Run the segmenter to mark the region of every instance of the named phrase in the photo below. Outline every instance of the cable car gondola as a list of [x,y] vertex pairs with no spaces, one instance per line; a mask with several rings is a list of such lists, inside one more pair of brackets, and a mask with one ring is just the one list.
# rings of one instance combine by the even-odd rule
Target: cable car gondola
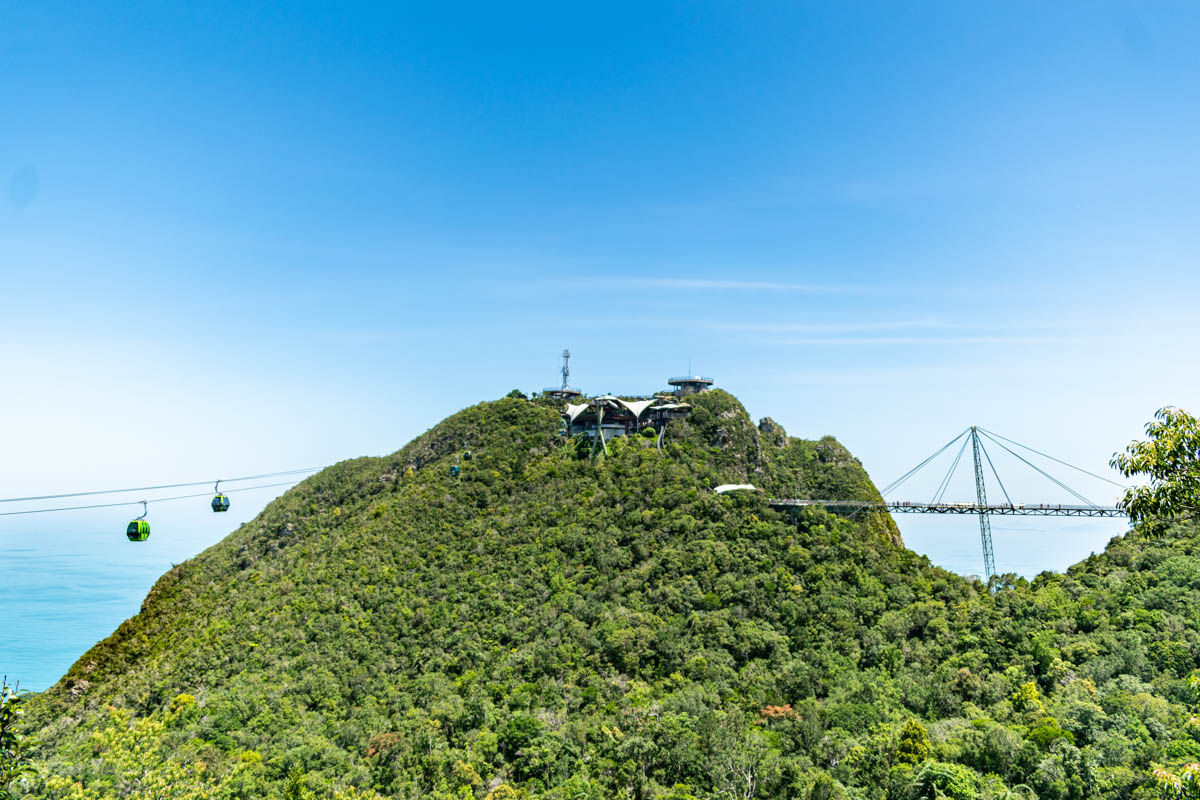
[[462,454],[462,460],[467,461],[472,460],[473,454],[471,450],[465,450]]
[[126,533],[129,541],[144,541],[148,538],[150,531],[149,523],[145,519],[147,512],[146,501],[143,500],[143,514],[130,522],[127,527]]
[[215,495],[211,501],[211,505],[213,512],[224,512],[229,509],[230,503],[228,497],[219,491],[219,486],[220,480],[218,480],[214,487]]
[[458,477],[461,471],[460,467],[456,464],[450,466],[449,473],[452,477]]

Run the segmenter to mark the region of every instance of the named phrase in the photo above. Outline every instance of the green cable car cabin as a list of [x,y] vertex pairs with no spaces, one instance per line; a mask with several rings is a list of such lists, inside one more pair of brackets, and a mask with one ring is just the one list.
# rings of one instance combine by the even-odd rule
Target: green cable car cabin
[[143,519],[135,519],[128,524],[126,533],[129,541],[144,541],[148,538],[150,531],[149,523]]
[[211,505],[213,512],[224,512],[228,511],[230,504],[229,498],[225,494],[218,493],[212,498]]

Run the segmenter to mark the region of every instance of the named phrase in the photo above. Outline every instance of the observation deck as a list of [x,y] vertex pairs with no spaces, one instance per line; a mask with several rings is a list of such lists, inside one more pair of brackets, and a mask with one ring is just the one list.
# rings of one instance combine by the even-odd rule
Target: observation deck
[[582,396],[582,391],[578,389],[570,387],[563,387],[550,387],[542,390],[543,395],[561,399],[567,399]]
[[713,384],[715,380],[710,377],[695,375],[697,376],[682,376],[670,378],[667,383],[675,388],[675,394],[679,396],[695,394],[708,390]]

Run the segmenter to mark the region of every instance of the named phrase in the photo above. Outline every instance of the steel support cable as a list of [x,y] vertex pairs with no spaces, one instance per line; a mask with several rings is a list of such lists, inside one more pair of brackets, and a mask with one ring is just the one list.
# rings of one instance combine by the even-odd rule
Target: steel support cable
[[[1099,506],[1040,468],[1009,448],[999,441],[993,439],[991,440],[1015,457],[1036,471],[1086,504],[1093,507],[1098,508]],[[987,432],[983,432],[985,436],[992,437]]]
[[937,505],[941,500],[960,462],[966,447],[969,440],[964,440],[949,469],[939,486],[930,505]]
[[887,486],[881,492],[881,494],[886,494],[896,489],[916,473],[934,460],[949,448],[961,438],[968,433],[969,429],[966,429],[944,445],[934,453],[925,459],[898,479]]
[[978,429],[990,436],[998,438],[1060,464],[1123,489],[1128,489],[1129,487],[1105,477],[1078,467],[1037,450],[1028,446],[982,428]]
[[936,490],[931,505],[939,504],[944,495],[953,476],[956,471],[970,438],[964,440],[949,469]]
[[[111,494],[127,493],[138,491],[150,491],[213,484],[214,479],[207,480],[173,484],[80,492],[0,499],[0,503],[24,502],[31,501]],[[294,475],[319,471],[324,467],[315,467],[233,478],[219,479],[219,482],[229,483]]]
[[[1036,471],[1086,504],[1095,508],[1099,507],[1095,503],[1051,475],[1000,442],[992,439],[1000,447]],[[985,432],[984,436],[991,436]]]
[[927,465],[939,456],[961,438],[969,432],[969,427],[944,445],[944,446],[921,462],[902,476],[881,490],[881,495],[885,495],[896,489],[916,473]]
[[1001,479],[1000,478],[996,469],[985,446],[981,440],[980,442],[980,448],[984,455],[991,469],[996,480],[1004,495],[1009,506],[1014,506]]
[[[112,503],[16,511],[0,512],[0,516],[23,515],[55,512],[117,507],[145,503],[155,503],[211,496],[210,492],[199,493],[147,500],[127,501]],[[284,482],[237,488],[225,490],[225,493],[241,492],[274,487],[295,485],[298,481],[284,481]]]

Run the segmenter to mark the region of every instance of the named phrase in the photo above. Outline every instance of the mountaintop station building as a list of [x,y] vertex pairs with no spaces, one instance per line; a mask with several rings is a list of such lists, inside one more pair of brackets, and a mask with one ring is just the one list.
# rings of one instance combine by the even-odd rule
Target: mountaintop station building
[[[617,436],[638,434],[648,427],[653,427],[661,435],[670,420],[684,418],[691,412],[691,404],[677,401],[679,396],[707,390],[714,383],[711,378],[672,378],[668,383],[677,387],[673,394],[660,394],[650,398],[623,399],[612,395],[604,395],[576,403],[570,402],[570,397],[563,415],[568,435],[586,433],[594,439],[599,432],[606,442]],[[678,381],[685,381],[687,385],[680,385]]]
[[684,403],[671,402],[665,403],[658,399],[625,400],[608,394],[580,404],[568,403],[564,416],[570,436],[585,432],[594,438],[599,431],[607,442],[616,436],[637,434],[647,427],[652,427],[661,432],[669,420],[683,418],[691,411],[691,405]]

